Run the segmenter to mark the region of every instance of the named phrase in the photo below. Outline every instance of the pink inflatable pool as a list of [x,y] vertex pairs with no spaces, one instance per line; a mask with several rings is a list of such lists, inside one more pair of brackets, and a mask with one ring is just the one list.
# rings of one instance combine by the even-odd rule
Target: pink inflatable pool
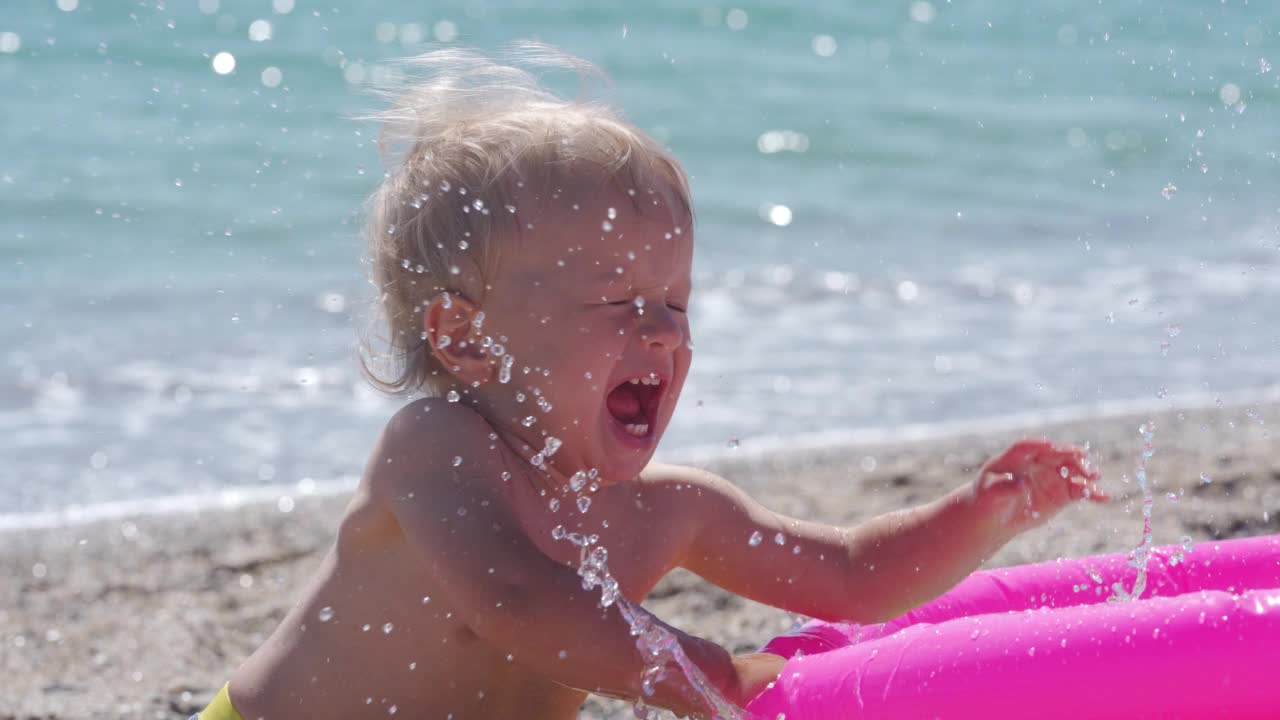
[[1136,573],[1125,554],[1066,560],[975,573],[944,596],[889,623],[864,626],[815,622],[771,641],[764,649],[790,658],[778,682],[749,705],[751,714],[770,720],[834,720],[838,718],[982,719],[1227,718],[1238,720],[1280,718],[1280,535],[1199,544],[1187,553],[1178,545],[1155,549],[1149,559],[1147,590],[1137,602],[1106,602],[1116,581],[1131,589]]

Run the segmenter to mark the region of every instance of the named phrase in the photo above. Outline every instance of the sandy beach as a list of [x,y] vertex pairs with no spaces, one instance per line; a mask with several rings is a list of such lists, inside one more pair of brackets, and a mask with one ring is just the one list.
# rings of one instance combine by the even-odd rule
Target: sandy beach
[[[134,517],[54,529],[0,532],[0,636],[0,718],[183,718],[203,707],[231,671],[272,629],[295,599],[294,592],[329,545],[347,497],[301,497],[287,514],[275,502],[233,509]],[[1116,500],[1105,507],[1077,507],[1005,547],[988,565],[994,566],[1131,549],[1141,538],[1141,497],[1132,476],[1141,443],[1137,429],[1148,417],[1129,416],[903,443],[837,447],[721,458],[705,465],[733,480],[774,509],[795,516],[845,524],[927,500],[969,479],[987,456],[1019,436],[1043,434],[1062,441],[1090,442]],[[1153,525],[1157,544],[1280,532],[1280,455],[1268,430],[1280,419],[1280,405],[1174,411],[1154,415],[1156,454],[1148,464],[1156,495]],[[677,572],[658,585],[646,604],[661,617],[686,630],[716,640],[735,652],[750,651],[793,624],[795,617],[727,594],[686,573]],[[581,715],[587,718],[627,717],[624,705],[591,701]]]

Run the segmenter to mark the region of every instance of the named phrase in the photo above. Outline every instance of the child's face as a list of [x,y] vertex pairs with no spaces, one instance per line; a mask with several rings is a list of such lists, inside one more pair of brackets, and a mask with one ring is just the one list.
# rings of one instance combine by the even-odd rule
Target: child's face
[[667,202],[645,192],[643,216],[635,209],[635,198],[600,184],[582,183],[579,188],[565,188],[558,198],[542,198],[541,211],[520,210],[521,221],[534,223],[504,245],[482,305],[486,315],[481,333],[501,343],[514,359],[508,384],[492,379],[478,390],[495,413],[490,420],[532,448],[526,455],[544,449],[548,435],[563,443],[547,462],[564,474],[596,468],[603,483],[632,480],[648,462],[671,416],[692,360],[687,312],[691,292],[692,234],[689,218],[681,212],[675,218]]

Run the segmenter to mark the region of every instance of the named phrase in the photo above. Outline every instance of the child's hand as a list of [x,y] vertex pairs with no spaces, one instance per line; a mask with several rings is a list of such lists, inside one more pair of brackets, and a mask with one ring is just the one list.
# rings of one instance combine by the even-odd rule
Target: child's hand
[[785,658],[771,653],[756,653],[747,655],[735,656],[732,661],[736,672],[736,686],[731,694],[730,700],[743,708],[768,686],[778,678],[786,662]]
[[1043,524],[1070,503],[1082,499],[1103,503],[1111,498],[1095,484],[1101,475],[1090,463],[1084,450],[1070,445],[1055,445],[1046,438],[1018,441],[985,465],[980,471],[974,487],[977,501],[1000,530],[1016,533]]

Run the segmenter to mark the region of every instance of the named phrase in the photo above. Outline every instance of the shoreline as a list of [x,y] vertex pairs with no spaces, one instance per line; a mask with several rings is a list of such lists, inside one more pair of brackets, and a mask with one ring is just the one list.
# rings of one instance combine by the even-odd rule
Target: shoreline
[[[97,519],[76,524],[1,531],[0,571],[15,580],[0,589],[0,669],[7,679],[0,695],[0,718],[184,718],[203,707],[231,671],[270,632],[295,599],[293,591],[310,574],[331,541],[349,495],[337,492],[293,495],[288,513],[271,497],[226,508],[208,506]],[[1165,544],[1280,532],[1280,449],[1275,448],[1268,428],[1280,421],[1280,402],[1224,407],[1177,408],[1160,412],[1072,420],[892,442],[850,443],[728,454],[697,464],[724,475],[771,508],[788,515],[847,525],[884,512],[931,499],[970,479],[986,457],[1024,434],[1043,434],[1065,442],[1090,442],[1114,501],[1103,507],[1074,506],[1046,526],[1021,536],[998,553],[985,567],[1130,550],[1141,540],[1141,498],[1131,476],[1140,450],[1139,423],[1155,418],[1155,454],[1147,464],[1156,497],[1153,515],[1154,543]],[[794,623],[793,615],[736,597],[680,570],[658,584],[645,605],[673,625],[716,641],[734,652],[750,652]],[[582,717],[620,719],[628,712],[620,702],[591,700]]]
[[[1243,415],[1250,410],[1273,404],[1280,405],[1280,384],[1229,393],[1196,395],[1188,402],[1172,405],[1167,401],[1138,399],[1062,406],[1045,410],[931,423],[912,423],[890,429],[841,429],[792,437],[776,435],[748,437],[742,445],[698,445],[655,456],[655,461],[713,468],[745,461],[758,461],[770,455],[839,452],[848,448],[950,441],[964,437],[1006,434],[1039,427],[1050,428],[1070,426],[1097,421],[1109,421],[1215,409]],[[295,483],[241,486],[195,495],[171,495],[83,506],[74,505],[58,510],[0,514],[0,538],[11,532],[57,529],[133,517],[234,510],[248,505],[278,503],[282,498],[323,497],[347,493],[355,489],[359,476],[347,475],[325,480],[305,478]]]

